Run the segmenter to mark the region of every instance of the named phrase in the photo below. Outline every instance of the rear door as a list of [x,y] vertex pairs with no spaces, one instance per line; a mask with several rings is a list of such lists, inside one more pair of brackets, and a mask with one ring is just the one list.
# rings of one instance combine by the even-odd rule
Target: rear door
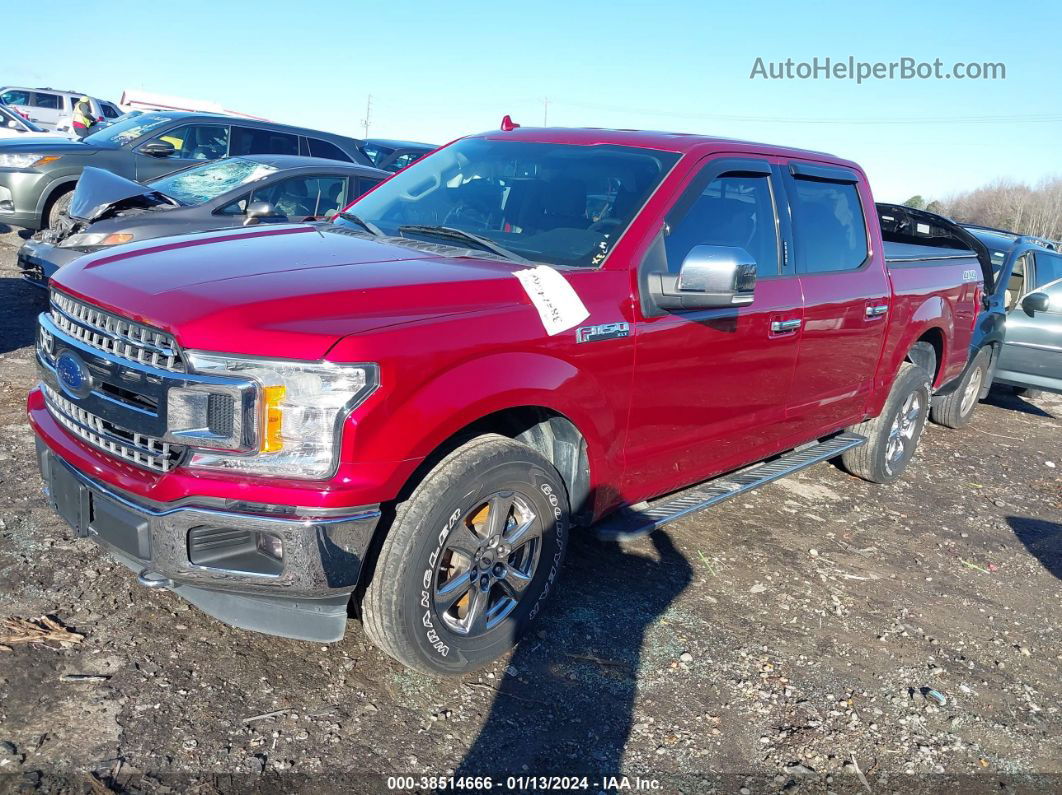
[[[1048,389],[1062,392],[1062,255],[1040,251],[1026,253],[1015,266],[1015,272],[1023,271],[1024,278],[1020,284],[1012,280],[1009,286],[1005,338],[996,375],[996,379],[1019,386]],[[1036,310],[1027,306],[1024,299],[1035,292],[1047,295],[1048,305],[1047,310]]]
[[666,270],[676,274],[689,250],[701,244],[743,247],[757,262],[757,279],[752,304],[723,308],[668,312],[659,316],[637,307],[636,364],[628,431],[624,494],[641,498],[660,494],[777,452],[785,430],[786,405],[796,358],[802,309],[799,280],[782,262],[782,231],[777,212],[778,187],[768,158],[723,155],[704,160],[667,215],[662,237],[648,257],[666,257]]
[[34,91],[32,97],[31,120],[47,128],[52,129],[59,125],[60,121],[70,116],[72,109],[65,107],[66,97],[52,92]]
[[866,184],[854,170],[791,159],[782,173],[792,223],[793,255],[805,306],[789,411],[797,429],[810,437],[821,435],[861,417],[872,386],[886,331],[890,289],[883,252],[871,250],[871,233],[866,218],[876,219],[876,210]]

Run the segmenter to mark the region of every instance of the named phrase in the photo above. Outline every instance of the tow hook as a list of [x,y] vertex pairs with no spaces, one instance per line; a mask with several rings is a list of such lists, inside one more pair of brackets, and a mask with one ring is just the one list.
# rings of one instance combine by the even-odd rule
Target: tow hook
[[138,582],[143,586],[150,589],[167,588],[173,586],[173,581],[159,572],[146,568],[139,572],[137,576]]

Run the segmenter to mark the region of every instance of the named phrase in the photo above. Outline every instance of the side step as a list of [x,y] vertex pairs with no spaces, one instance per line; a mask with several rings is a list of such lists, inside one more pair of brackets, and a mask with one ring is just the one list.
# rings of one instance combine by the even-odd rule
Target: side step
[[842,433],[825,440],[798,448],[771,461],[729,474],[650,501],[622,509],[593,526],[597,539],[605,541],[625,541],[642,537],[679,518],[704,509],[818,463],[838,456],[847,450],[867,443],[865,436],[853,433]]

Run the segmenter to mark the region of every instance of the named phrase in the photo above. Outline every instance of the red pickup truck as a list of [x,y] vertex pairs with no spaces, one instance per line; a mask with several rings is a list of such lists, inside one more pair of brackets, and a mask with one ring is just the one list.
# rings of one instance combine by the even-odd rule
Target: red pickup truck
[[436,674],[461,673],[504,654],[539,613],[558,576],[571,527],[592,527],[602,538],[626,538],[838,454],[849,471],[874,482],[893,481],[908,465],[924,425],[932,389],[945,386],[964,371],[983,278],[975,254],[900,244],[886,248],[865,176],[856,164],[819,153],[689,135],[605,130],[510,129],[464,138],[429,155],[357,200],[334,223],[269,226],[154,240],[89,255],[57,273],[37,337],[41,383],[27,399],[49,499],[79,535],[90,536],[136,572],[143,586],[169,589],[234,626],[315,641],[339,640],[352,609],[375,644],[408,666]]

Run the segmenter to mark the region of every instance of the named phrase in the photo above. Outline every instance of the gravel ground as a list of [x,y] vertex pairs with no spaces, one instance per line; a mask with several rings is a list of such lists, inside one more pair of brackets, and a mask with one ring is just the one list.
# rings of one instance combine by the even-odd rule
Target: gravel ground
[[993,393],[964,432],[930,427],[905,481],[887,488],[868,485],[827,464],[691,518],[639,543],[611,547],[577,536],[552,605],[512,657],[462,680],[436,681],[404,669],[371,647],[354,621],[342,642],[326,647],[232,630],[166,593],[145,590],[87,540],[75,540],[43,501],[23,405],[33,379],[33,318],[40,300],[15,274],[16,234],[0,239],[0,618],[52,618],[85,638],[78,643],[16,644],[0,655],[0,787],[103,791],[382,790],[386,775],[438,776],[588,773],[590,790],[610,789],[602,774],[638,774],[658,782],[659,791],[826,789],[846,792],[932,790],[1057,790],[1062,784],[1062,702],[1059,582],[1062,568],[1062,398],[1047,395],[1029,400]]

